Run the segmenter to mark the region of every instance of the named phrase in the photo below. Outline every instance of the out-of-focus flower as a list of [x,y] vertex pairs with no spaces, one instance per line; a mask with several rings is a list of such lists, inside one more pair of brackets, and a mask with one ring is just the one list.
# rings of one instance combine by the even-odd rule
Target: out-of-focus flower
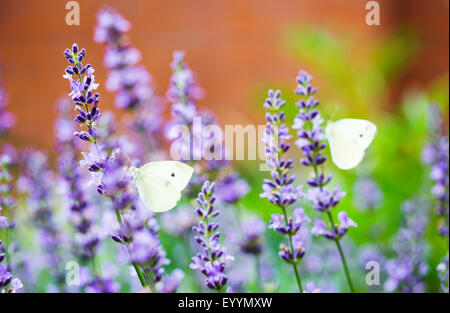
[[119,39],[121,35],[128,31],[131,27],[130,23],[114,10],[105,8],[97,16],[97,25],[95,31],[94,40],[101,43],[111,42],[115,41]]
[[424,292],[424,278],[428,270],[425,260],[424,249],[424,234],[427,223],[427,218],[425,214],[423,201],[417,200],[405,201],[402,208],[404,216],[402,227],[397,234],[393,246],[396,257],[388,260],[386,263],[386,269],[388,277],[384,285],[385,291],[392,291],[396,290],[400,292]]
[[[0,231],[5,234],[7,234],[11,228],[15,228],[15,222],[9,221],[5,215],[11,215],[11,211],[15,206],[15,202],[12,196],[12,187],[11,180],[12,178],[9,171],[12,161],[10,157],[5,155],[0,155]],[[8,249],[13,245],[10,242],[7,248],[0,239],[0,288],[1,292],[13,293],[22,288],[23,286],[20,280],[11,273],[11,266],[9,258],[12,249]]]
[[[0,79],[0,139],[1,139],[7,134],[8,130],[14,126],[16,121],[16,119],[14,115],[6,110],[6,106],[8,102],[8,96],[5,89],[4,88],[2,83]],[[0,70],[0,78],[1,76],[1,68]]]
[[359,263],[363,266],[365,267],[368,262],[373,261],[377,262],[379,264],[384,264],[385,260],[386,259],[384,255],[376,245],[372,244],[366,244],[361,247],[358,251],[358,255]]
[[90,269],[84,266],[80,268],[80,283],[83,287],[83,290],[87,293],[116,293],[120,291],[120,284],[116,281],[116,277],[118,273],[117,269],[109,263],[104,263],[101,267],[102,278],[97,273],[93,273]]
[[[171,113],[172,119],[167,126],[166,133],[166,137],[171,141],[176,141],[179,147],[179,151],[183,153],[183,158],[186,159],[185,151],[189,154],[188,160],[200,160],[202,155],[202,149],[201,145],[193,145],[193,139],[191,143],[191,136],[196,136],[198,140],[202,133],[193,133],[193,127],[194,117],[202,117],[201,123],[206,125],[202,115],[197,110],[196,101],[203,97],[203,91],[199,86],[194,74],[187,65],[184,59],[186,54],[182,51],[175,51],[173,54],[173,59],[171,66],[173,73],[170,79],[170,84],[166,95],[168,99],[172,104]],[[179,126],[186,127],[191,135],[188,139],[184,136],[180,137]]]
[[170,275],[166,275],[160,285],[158,285],[159,291],[165,293],[172,293],[176,292],[182,279],[184,278],[184,272],[179,269],[175,269]]
[[448,293],[449,291],[449,255],[447,254],[445,258],[442,261],[437,267],[437,269],[439,277],[441,284],[441,291],[444,292]]
[[266,228],[265,224],[257,217],[252,218],[247,220],[240,224],[240,232],[242,235],[239,245],[240,245],[240,249],[243,253],[257,255],[261,254],[263,249],[263,234]]
[[170,211],[161,216],[161,223],[163,229],[169,233],[173,235],[180,236],[185,236],[191,231],[193,226],[195,225],[197,221],[196,216],[190,207],[186,206],[181,206],[174,210]]
[[195,211],[200,220],[198,226],[194,226],[192,230],[196,233],[195,240],[201,247],[202,252],[192,257],[193,262],[189,265],[192,270],[198,270],[206,277],[205,282],[206,287],[220,292],[227,282],[229,278],[224,274],[226,262],[230,257],[226,255],[225,250],[219,243],[220,233],[216,230],[219,228],[219,224],[212,222],[211,219],[219,215],[219,211],[215,210],[213,205],[216,199],[214,195],[215,183],[211,183],[207,180],[203,185],[196,201],[198,206],[196,207]]
[[11,213],[9,212],[17,205],[12,195],[12,178],[10,174],[9,169],[12,163],[12,159],[6,155],[0,155],[0,229],[6,229],[15,227],[15,222],[9,221],[6,216]]
[[74,125],[71,115],[73,110],[70,109],[70,103],[65,99],[61,99],[57,104],[57,110],[59,115],[55,123],[55,131],[58,135],[55,144],[55,148],[61,154],[58,158],[58,169],[59,173],[62,177],[62,182],[66,184],[66,198],[70,204],[69,217],[74,226],[76,233],[74,242],[75,246],[73,250],[82,261],[91,263],[98,250],[101,239],[95,225],[96,222],[94,218],[96,216],[95,209],[90,202],[87,192],[88,185],[84,177],[83,169],[79,167],[78,161],[78,157],[80,153],[80,141],[73,136],[74,130]]
[[438,223],[438,231],[440,235],[448,237],[449,235],[449,138],[443,126],[442,114],[436,105],[432,105],[430,108],[431,114],[433,116],[432,121],[431,134],[430,132],[431,139],[429,144],[425,148],[422,153],[422,160],[431,167],[430,177],[434,183],[431,192],[438,202],[437,209],[437,215],[440,217]]
[[366,211],[375,209],[381,207],[383,203],[383,195],[381,191],[380,186],[374,180],[367,177],[362,178],[357,180],[354,185],[353,195],[353,204],[355,208],[362,211]]
[[[172,143],[171,151],[176,151],[180,154],[178,158],[197,163],[205,177],[195,180],[191,180],[191,185],[194,185],[194,192],[201,188],[202,182],[206,179],[214,179],[218,184],[222,178],[218,177],[230,164],[225,159],[225,151],[221,136],[213,136],[204,134],[202,129],[208,125],[217,124],[215,116],[210,112],[203,110],[198,110],[196,102],[203,97],[203,91],[199,85],[194,73],[189,67],[185,61],[185,52],[176,50],[173,54],[173,60],[171,64],[172,74],[166,96],[168,100],[172,103],[171,112],[172,117],[166,128],[165,135]],[[191,136],[183,136],[183,131],[188,131]],[[205,151],[208,151],[210,159],[205,158]],[[194,128],[194,122],[197,122],[197,127]]]
[[232,173],[225,176],[220,179],[217,183],[217,190],[216,195],[218,200],[230,204],[236,203],[246,195],[247,195],[250,190],[248,183],[243,179],[239,177],[236,173]]
[[317,288],[314,283],[315,282],[309,282],[306,287],[305,293],[320,293],[320,288]]
[[44,253],[46,262],[46,266],[52,274],[56,287],[62,290],[65,288],[65,270],[62,263],[62,254],[67,240],[56,221],[55,212],[55,207],[52,205],[55,201],[54,185],[52,183],[55,179],[55,174],[50,170],[47,156],[40,151],[34,150],[26,150],[23,156],[23,167],[21,171],[22,175],[19,179],[18,184],[19,191],[28,194],[27,201],[27,206],[32,214],[32,222],[37,229],[39,234],[38,241],[40,246]]
[[16,293],[19,290],[23,288],[23,284],[21,280],[17,278],[14,278],[11,283],[11,288],[10,292],[12,293]]
[[117,107],[131,112],[132,116],[128,123],[131,129],[140,135],[141,142],[145,147],[144,152],[154,152],[162,143],[162,134],[160,130],[163,123],[162,112],[164,108],[164,104],[160,98],[155,97],[153,88],[151,85],[152,80],[151,76],[147,71],[144,66],[138,64],[141,58],[141,53],[134,47],[128,43],[126,34],[130,28],[130,23],[121,15],[115,10],[109,7],[104,7],[97,13],[97,24],[94,37],[95,41],[106,44],[106,51],[104,60],[104,64],[109,70],[108,78],[106,84],[107,89],[116,93],[116,97],[115,102]]

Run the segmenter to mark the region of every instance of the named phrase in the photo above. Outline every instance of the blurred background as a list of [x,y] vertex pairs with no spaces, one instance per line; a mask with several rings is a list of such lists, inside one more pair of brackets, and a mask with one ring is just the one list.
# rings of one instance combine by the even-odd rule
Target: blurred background
[[[95,64],[99,83],[105,81],[107,72],[102,66],[104,47],[93,42],[93,31],[96,13],[105,3],[113,6],[127,19],[132,22],[131,41],[143,54],[142,62],[152,75],[159,94],[164,95],[167,89],[170,72],[169,64],[175,49],[186,50],[188,63],[197,74],[206,95],[200,105],[214,110],[222,124],[255,123],[261,119],[261,114],[256,109],[262,102],[266,87],[282,87],[291,93],[295,86],[295,77],[300,67],[310,71],[321,88],[321,100],[337,106],[338,116],[349,107],[375,112],[379,110],[398,111],[404,91],[413,88],[425,89],[448,73],[449,33],[448,0],[398,0],[380,1],[381,26],[368,26],[365,22],[365,0],[340,1],[334,0],[315,1],[311,0],[251,1],[230,0],[224,1],[166,1],[160,0],[144,1],[79,1],[81,18],[79,26],[68,26],[65,22],[65,1],[56,0],[36,1],[20,0],[14,1],[0,0],[0,56],[3,67],[2,78],[10,97],[9,108],[17,117],[17,124],[9,139],[18,146],[32,145],[49,150],[53,141],[54,104],[56,99],[66,93],[66,82],[61,77],[66,64],[61,52],[74,42],[87,49],[90,63]],[[101,83],[102,106],[106,109],[114,110],[113,94],[107,92]],[[371,89],[362,92],[366,86]]]
[[[437,234],[429,167],[423,164],[421,154],[430,137],[429,103],[435,103],[442,112],[444,133],[448,133],[449,85],[449,0],[379,0],[381,26],[368,26],[365,22],[367,0],[277,0],[238,0],[106,1],[80,0],[80,26],[68,26],[65,22],[65,0],[0,0],[0,51],[1,79],[9,97],[7,109],[16,115],[16,124],[9,134],[8,141],[18,148],[33,146],[53,156],[55,103],[60,96],[67,94],[67,81],[62,78],[66,64],[62,51],[76,42],[87,50],[89,63],[95,66],[102,109],[114,111],[119,117],[125,113],[114,106],[114,94],[107,91],[104,84],[108,72],[103,63],[105,48],[92,40],[97,11],[106,4],[118,10],[132,25],[129,35],[131,43],[142,52],[142,63],[152,75],[157,94],[164,97],[169,85],[170,65],[173,50],[186,50],[186,62],[196,74],[206,96],[197,104],[214,112],[221,124],[264,124],[263,103],[269,88],[280,89],[287,102],[285,109],[290,122],[298,111],[294,104],[298,99],[294,92],[298,70],[304,69],[314,76],[314,86],[318,86],[322,115],[331,120],[347,117],[369,119],[378,125],[378,133],[363,164],[353,171],[338,171],[330,161],[325,165],[335,176],[334,184],[340,184],[347,193],[339,207],[346,210],[360,226],[349,233],[345,242],[358,289],[364,291],[382,291],[381,287],[368,287],[363,280],[365,272],[357,259],[372,247],[386,258],[396,257],[394,242],[404,219],[402,208],[408,199],[424,198],[428,205],[419,206],[430,220],[424,236],[426,249],[423,256],[428,266],[426,291],[440,291],[436,267],[448,250],[448,243]],[[276,210],[260,197],[262,179],[269,174],[257,171],[254,164],[243,161],[234,163],[252,190],[239,204],[239,209],[260,216],[266,223]],[[163,244],[173,262],[169,267],[187,267],[186,261],[177,261],[178,239],[172,237],[163,229],[161,235]],[[280,291],[292,291],[293,282],[281,261],[276,260]],[[334,290],[347,290],[340,271],[332,271],[324,276],[335,284]],[[275,256],[280,240],[279,235],[269,230],[265,236],[269,248]],[[318,280],[310,263],[310,270],[304,269],[307,280]],[[302,182],[308,173],[298,165],[299,178]],[[373,203],[368,205],[364,193],[372,195]],[[188,279],[181,291],[192,290]],[[314,211],[307,208],[311,217],[316,217]],[[258,290],[254,285],[247,290]]]

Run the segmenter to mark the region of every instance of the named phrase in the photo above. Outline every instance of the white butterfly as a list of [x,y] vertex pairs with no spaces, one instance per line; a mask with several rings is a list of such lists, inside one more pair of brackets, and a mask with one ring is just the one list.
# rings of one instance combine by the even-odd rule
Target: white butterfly
[[155,162],[151,162],[139,168],[133,168],[134,176],[134,181],[141,199],[153,212],[163,212],[174,208],[181,197],[181,192],[187,185],[193,173],[194,169],[188,165],[184,163],[176,161],[159,161]]
[[326,133],[329,143],[332,159],[336,166],[344,170],[352,169],[358,165],[362,160],[366,150],[373,140],[377,131],[376,125],[369,121],[358,119],[343,119],[336,122],[327,124]]

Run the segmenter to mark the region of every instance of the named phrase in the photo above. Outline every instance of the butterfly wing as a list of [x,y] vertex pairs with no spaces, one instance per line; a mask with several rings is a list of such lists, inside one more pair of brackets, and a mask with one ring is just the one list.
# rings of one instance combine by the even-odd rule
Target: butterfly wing
[[329,124],[326,130],[326,134],[329,142],[332,159],[336,166],[345,170],[356,167],[362,160],[366,150],[374,138],[377,130],[375,125],[369,121],[357,119],[343,119],[333,123]]
[[188,165],[182,162],[174,161],[158,161],[148,163],[140,168],[140,172],[145,176],[152,176],[156,175],[168,181],[180,192],[186,187],[189,181],[192,176],[194,169]]
[[174,208],[181,197],[181,192],[175,188],[173,184],[166,179],[156,174],[150,175],[145,175],[139,169],[135,178],[135,182],[140,198],[148,208],[155,212],[163,212]]

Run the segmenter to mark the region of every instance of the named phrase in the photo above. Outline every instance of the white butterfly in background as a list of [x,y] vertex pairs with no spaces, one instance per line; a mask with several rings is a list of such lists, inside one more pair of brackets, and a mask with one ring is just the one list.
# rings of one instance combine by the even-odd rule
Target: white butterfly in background
[[367,149],[375,137],[377,130],[376,125],[369,121],[360,119],[342,119],[336,122],[330,122],[327,126],[325,132],[329,142],[330,149],[332,160],[338,168],[345,170],[351,169],[357,166],[362,160]]
[[187,185],[192,176],[194,169],[188,165],[184,163],[176,161],[158,161],[156,162],[151,162],[139,168],[132,168],[134,176],[134,181],[141,199],[153,212],[163,212],[174,208],[181,197],[181,192]]

